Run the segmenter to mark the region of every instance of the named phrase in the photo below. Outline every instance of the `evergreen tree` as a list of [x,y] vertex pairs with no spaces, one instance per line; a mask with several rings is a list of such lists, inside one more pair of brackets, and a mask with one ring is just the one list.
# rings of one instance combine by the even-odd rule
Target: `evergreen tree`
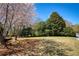
[[66,27],[64,19],[56,12],[53,12],[50,16],[48,20],[47,21],[48,26],[46,27],[48,28],[54,32],[54,35],[61,35],[59,34],[63,29],[64,28]]

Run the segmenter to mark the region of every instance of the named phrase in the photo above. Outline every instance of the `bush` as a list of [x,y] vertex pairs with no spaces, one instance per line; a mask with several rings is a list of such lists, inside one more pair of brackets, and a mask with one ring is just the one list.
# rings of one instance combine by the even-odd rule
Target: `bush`
[[69,27],[65,27],[67,28],[64,28],[62,32],[60,32],[60,35],[63,36],[68,36],[75,37],[76,35],[76,34],[73,30],[73,29]]
[[41,22],[36,23],[34,27],[33,26],[33,30],[35,31],[35,36],[45,36],[45,32],[46,26],[45,22],[41,21]]
[[53,30],[47,29],[45,29],[45,36],[53,36],[54,34]]
[[24,37],[28,36],[26,37],[32,36],[32,28],[30,27],[26,27],[28,28],[23,28],[21,32],[20,31],[20,36]]

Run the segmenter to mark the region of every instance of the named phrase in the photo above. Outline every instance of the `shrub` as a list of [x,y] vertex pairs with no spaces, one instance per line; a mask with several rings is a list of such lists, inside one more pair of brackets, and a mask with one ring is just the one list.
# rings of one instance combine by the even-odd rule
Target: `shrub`
[[60,35],[65,36],[69,36],[73,37],[77,34],[73,31],[73,29],[69,27],[65,27],[67,28],[64,28],[62,32],[60,32]]
[[24,37],[27,36],[27,37],[32,36],[32,28],[30,27],[26,27],[28,28],[23,28],[21,32],[20,31],[20,36]]
[[45,29],[45,36],[53,36],[54,34],[53,30],[47,29]]
[[38,36],[45,36],[45,32],[46,26],[45,22],[41,21],[41,22],[36,23],[34,27],[33,26],[33,30],[35,30],[35,35]]

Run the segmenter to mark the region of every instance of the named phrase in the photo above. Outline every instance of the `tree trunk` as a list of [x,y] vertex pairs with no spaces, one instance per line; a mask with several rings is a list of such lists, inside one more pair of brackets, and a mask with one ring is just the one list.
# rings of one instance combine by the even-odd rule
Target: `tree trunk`
[[15,35],[15,40],[17,40],[17,35]]
[[4,47],[9,48],[7,46],[7,42],[4,36],[0,33],[0,41],[3,46],[4,44]]

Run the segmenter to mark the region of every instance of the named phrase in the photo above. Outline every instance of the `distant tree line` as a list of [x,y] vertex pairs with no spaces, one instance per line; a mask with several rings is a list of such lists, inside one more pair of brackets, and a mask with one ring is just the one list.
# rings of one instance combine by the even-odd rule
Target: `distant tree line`
[[[46,21],[43,21],[37,22],[31,26],[27,26],[26,28],[26,26],[22,26],[22,29],[20,30],[17,29],[16,32],[17,32],[17,36],[22,37],[30,37],[33,36],[31,37],[40,36],[68,36],[75,37],[76,35],[76,31],[77,33],[79,28],[78,25],[75,25],[70,27],[70,25],[68,28],[68,24],[66,27],[66,22],[65,21],[57,12],[53,12],[50,16]],[[16,35],[15,32],[12,31],[9,35],[9,36],[13,36]],[[2,29],[3,28],[1,22],[0,25],[0,32],[2,33],[3,32]]]
[[[74,26],[70,26],[68,27],[68,25],[65,21],[57,12],[54,12],[50,16],[46,21],[40,21],[40,22],[37,22],[31,26],[26,26],[27,24],[26,25],[23,25],[23,24],[25,24],[24,22],[23,24],[21,23],[20,24],[22,24],[22,26],[20,26],[21,29],[19,30],[19,27],[18,26],[16,28],[14,27],[12,28],[12,30],[11,30],[11,27],[9,31],[11,32],[8,32],[8,34],[7,34],[8,36],[14,36],[16,35],[20,37],[31,37],[32,36],[32,37],[35,37],[35,36],[71,36],[71,37],[75,37],[76,36],[76,32],[78,32],[79,26],[77,25],[76,26],[74,25]],[[0,22],[0,32],[3,34],[5,32],[1,30],[5,28],[2,25],[4,25],[4,24],[1,24],[2,22]],[[75,29],[75,28],[77,28]],[[16,33],[18,33],[16,34]],[[12,25],[11,25],[12,26]],[[7,28],[7,27],[6,27]],[[11,31],[10,30],[11,30]],[[9,34],[9,35],[8,34]],[[0,36],[1,36],[1,35]]]
[[20,36],[24,37],[35,36],[68,36],[75,37],[76,36],[76,32],[74,31],[72,27],[70,27],[66,26],[66,22],[65,21],[57,12],[53,12],[50,16],[46,21],[41,21],[36,23],[31,27],[25,27],[27,28],[24,27],[20,33]]

